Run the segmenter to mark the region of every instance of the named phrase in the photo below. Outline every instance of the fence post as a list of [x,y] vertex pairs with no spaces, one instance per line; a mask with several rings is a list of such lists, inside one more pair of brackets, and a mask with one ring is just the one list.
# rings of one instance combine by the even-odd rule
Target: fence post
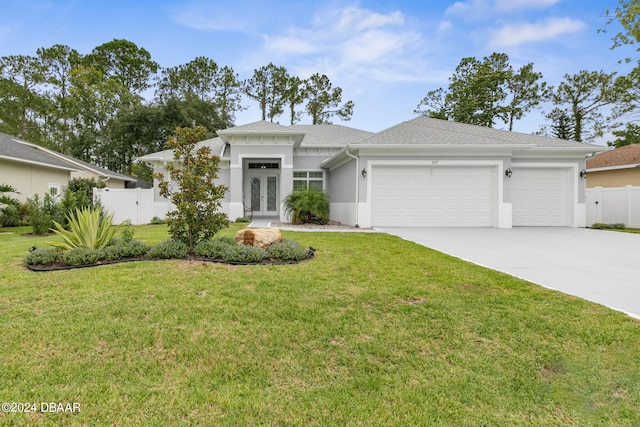
[[626,189],[627,207],[627,221],[625,222],[625,226],[629,227],[632,221],[632,201],[631,192],[632,186],[627,184]]

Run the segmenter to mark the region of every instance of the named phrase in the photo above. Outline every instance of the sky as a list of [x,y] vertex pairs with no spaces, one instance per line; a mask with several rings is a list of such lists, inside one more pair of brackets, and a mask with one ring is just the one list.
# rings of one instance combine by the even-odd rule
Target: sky
[[[605,12],[618,6],[618,0],[360,0],[270,0],[3,0],[0,21],[0,55],[35,55],[38,48],[62,43],[86,55],[95,47],[115,39],[126,39],[147,50],[161,67],[178,66],[201,56],[211,58],[220,66],[231,66],[242,79],[251,77],[254,70],[271,62],[288,70],[290,74],[305,78],[314,73],[326,74],[334,85],[343,88],[343,101],[351,100],[356,104],[351,121],[334,123],[375,132],[416,117],[413,111],[428,91],[448,86],[448,79],[464,57],[484,58],[494,52],[506,53],[515,69],[531,62],[549,85],[558,85],[566,74],[574,74],[582,70],[627,73],[632,65],[619,63],[620,59],[634,54],[634,46],[611,50],[611,37],[620,30],[616,23],[609,25]],[[544,121],[543,111],[535,111],[514,125],[514,131],[529,133],[536,131]],[[260,111],[254,101],[245,97],[243,104],[250,108],[236,115],[236,126],[260,120]],[[276,119],[287,126],[287,115]],[[499,123],[495,127],[505,129],[506,125]],[[308,123],[306,116],[301,123]]]

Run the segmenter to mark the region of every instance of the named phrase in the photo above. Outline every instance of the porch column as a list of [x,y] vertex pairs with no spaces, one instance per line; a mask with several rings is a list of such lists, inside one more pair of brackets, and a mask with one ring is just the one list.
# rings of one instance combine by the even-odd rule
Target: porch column
[[284,210],[284,201],[287,196],[292,193],[293,189],[293,164],[284,164],[284,160],[281,165],[280,184],[280,205],[279,214],[281,222],[288,222],[288,219]]
[[229,211],[228,215],[230,221],[235,221],[235,219],[244,216],[243,199],[242,200],[243,192],[243,175],[242,162],[238,165],[231,164],[230,169],[229,199]]

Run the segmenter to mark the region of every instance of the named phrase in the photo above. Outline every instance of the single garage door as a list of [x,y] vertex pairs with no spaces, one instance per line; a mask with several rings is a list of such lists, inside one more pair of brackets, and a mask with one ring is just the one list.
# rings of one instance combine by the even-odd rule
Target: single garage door
[[518,168],[512,166],[513,174],[510,179],[513,222],[513,226],[570,226],[570,191],[571,187],[570,174],[571,168]]
[[496,169],[488,166],[406,165],[372,165],[372,188],[371,201],[373,226],[381,226],[472,227],[491,227],[494,223]]

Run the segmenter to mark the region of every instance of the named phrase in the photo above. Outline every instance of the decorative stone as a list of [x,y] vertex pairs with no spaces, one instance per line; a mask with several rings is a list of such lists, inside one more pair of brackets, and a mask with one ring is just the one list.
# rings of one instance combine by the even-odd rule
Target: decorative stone
[[254,229],[246,228],[236,232],[236,243],[251,246],[258,247],[266,250],[274,243],[278,243],[282,241],[282,236],[279,229],[269,228]]

